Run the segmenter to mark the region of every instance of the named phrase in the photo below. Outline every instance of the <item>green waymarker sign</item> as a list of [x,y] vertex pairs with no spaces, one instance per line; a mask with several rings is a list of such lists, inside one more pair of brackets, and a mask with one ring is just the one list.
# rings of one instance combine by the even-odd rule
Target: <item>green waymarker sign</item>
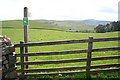
[[23,18],[23,23],[24,25],[28,25],[28,18],[26,17]]

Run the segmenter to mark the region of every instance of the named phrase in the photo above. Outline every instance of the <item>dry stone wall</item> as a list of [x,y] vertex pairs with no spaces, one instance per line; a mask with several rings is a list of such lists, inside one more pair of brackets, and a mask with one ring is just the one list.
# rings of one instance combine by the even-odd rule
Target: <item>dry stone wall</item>
[[16,60],[15,53],[15,49],[14,49],[11,41],[10,38],[9,38],[5,36],[0,36],[0,44],[1,52],[0,50],[1,53],[0,54],[2,58],[1,69],[2,67],[2,75],[1,73],[2,77],[2,80],[9,79],[17,79],[16,64],[15,66]]

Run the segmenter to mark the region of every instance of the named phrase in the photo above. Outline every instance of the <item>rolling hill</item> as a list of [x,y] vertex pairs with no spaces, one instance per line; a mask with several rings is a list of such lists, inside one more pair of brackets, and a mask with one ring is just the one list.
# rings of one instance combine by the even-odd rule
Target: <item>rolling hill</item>
[[79,22],[83,22],[93,25],[104,24],[112,22],[113,21],[108,21],[98,20],[92,19],[88,19],[86,20],[82,20]]
[[[44,29],[57,30],[72,31],[73,31],[80,30],[78,31],[87,30],[93,30],[95,28],[96,24],[102,23],[100,24],[104,23],[108,23],[111,21],[103,21],[91,19],[87,20],[66,20],[62,21],[54,20],[30,20],[29,23],[29,28],[36,29]],[[10,20],[6,21],[2,21],[2,28],[23,28],[23,24],[22,20]]]
[[[62,30],[58,28],[54,25],[51,25],[42,23],[35,21],[31,21],[30,19],[29,24],[29,28],[36,29],[49,29],[58,30]],[[23,24],[22,20],[10,20],[6,21],[2,21],[2,28],[23,28]]]
[[64,21],[50,20],[36,20],[34,21],[38,21],[46,24],[55,25],[59,28],[61,28],[65,30],[75,30],[88,29],[94,29],[95,26],[93,25],[82,22],[78,21]]

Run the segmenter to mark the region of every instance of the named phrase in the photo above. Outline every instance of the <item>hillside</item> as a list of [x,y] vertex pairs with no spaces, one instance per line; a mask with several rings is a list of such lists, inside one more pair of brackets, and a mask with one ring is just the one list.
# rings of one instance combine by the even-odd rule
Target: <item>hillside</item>
[[65,30],[75,30],[88,29],[94,29],[95,26],[93,25],[88,24],[83,22],[77,21],[63,21],[49,20],[35,20],[46,24],[55,25],[59,28],[61,28]]
[[109,21],[97,20],[93,19],[89,19],[87,20],[81,20],[81,22],[83,22],[93,25],[104,24],[112,22],[113,21]]
[[34,21],[38,21],[46,24],[55,25],[60,28],[64,29],[65,30],[70,30],[68,29],[72,30],[76,30],[87,29],[94,29],[96,25],[100,24],[104,24],[112,22],[113,21],[96,20],[94,19],[88,19],[86,20],[61,20],[63,21],[55,20],[36,20]]
[[[35,21],[31,21],[30,19],[29,24],[29,28],[42,29],[50,29],[54,30],[52,29],[59,30],[61,30],[54,25],[51,25],[42,23]],[[23,28],[23,24],[22,20],[10,20],[6,21],[2,21],[2,28]]]

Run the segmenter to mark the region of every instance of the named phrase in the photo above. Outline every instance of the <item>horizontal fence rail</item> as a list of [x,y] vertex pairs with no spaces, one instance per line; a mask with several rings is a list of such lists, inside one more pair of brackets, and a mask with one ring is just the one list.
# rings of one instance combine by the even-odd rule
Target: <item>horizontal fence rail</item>
[[116,41],[120,40],[120,37],[116,37],[114,38],[105,38],[93,39],[93,42],[98,42],[111,41]]
[[111,51],[120,50],[120,47],[111,47],[109,48],[104,48],[92,49],[92,52],[96,52],[105,51]]
[[[81,53],[85,53],[89,50],[86,49],[84,50],[76,50],[66,51],[52,52],[47,52],[35,53],[31,53],[23,54],[23,56],[39,56],[52,55],[57,55],[70,54]],[[120,47],[113,47],[109,48],[104,48],[92,49],[92,52],[107,51],[109,51],[120,50]],[[16,57],[20,57],[21,55],[20,54],[16,54]]]
[[[49,42],[35,43],[31,43],[19,44],[15,44],[14,47],[20,47],[33,46],[40,46],[53,45],[64,44],[77,43],[85,43],[89,41],[89,39],[85,39],[81,40],[73,40],[61,41]],[[93,42],[97,42],[110,41],[116,41],[120,40],[120,37],[116,37],[118,38],[105,38],[93,39]]]
[[[58,74],[67,75],[79,73],[86,73],[88,71],[71,71],[69,72],[60,72],[46,73],[28,73],[23,76],[37,76],[50,75],[60,75]],[[106,72],[110,72],[111,70],[111,72],[120,70],[120,68],[116,68],[112,69],[103,69],[95,70],[91,70],[90,73],[95,73]]]
[[[51,68],[47,68],[33,69],[25,69],[24,71],[20,70],[16,70],[19,72],[38,72],[43,71],[41,72],[45,71],[43,72],[48,71],[56,71],[65,70],[69,70],[82,69],[86,69],[86,66],[74,66],[70,67],[61,67]],[[116,67],[120,67],[120,63],[115,63],[117,64],[109,64],[99,65],[95,65],[91,66],[91,69],[99,68],[103,68]]]
[[[47,52],[35,53],[29,53],[22,55],[25,56],[38,56],[51,55],[59,55],[68,54],[81,53],[86,53],[88,51],[86,50],[74,50],[70,51],[65,51],[53,52]],[[16,54],[16,57],[20,57],[20,54]]]
[[[50,61],[42,61],[30,62],[24,62],[23,65],[29,65],[42,64],[54,64],[67,63],[80,62],[88,61],[87,60],[87,58],[83,58],[79,59],[75,59],[63,60]],[[16,65],[21,65],[23,63],[16,63]]]
[[[54,64],[67,63],[80,62],[88,61],[87,60],[87,58],[82,58],[80,59],[75,59],[63,60],[49,61],[41,61],[31,62],[17,63],[15,64],[18,65],[29,65],[42,64]],[[92,61],[101,60],[114,59],[119,59],[120,57],[120,56],[106,56],[104,57],[94,57],[93,56]]]
[[[20,54],[15,54],[16,57],[20,57],[21,59],[21,61],[17,63],[16,64],[16,65],[20,65],[21,67],[21,69],[19,70],[15,70],[22,73],[21,75],[24,76],[34,76],[45,75],[49,75],[66,74],[82,73],[86,73],[88,77],[90,76],[89,73],[107,72],[112,71],[116,71],[120,70],[120,63],[109,64],[95,65],[91,65],[92,60],[93,61],[102,60],[119,59],[120,59],[120,55],[110,56],[93,57],[92,56],[92,52],[109,51],[113,51],[120,50],[120,49],[119,45],[118,47],[100,48],[97,48],[93,49],[92,46],[93,46],[93,42],[97,42],[112,41],[119,41],[120,39],[120,37],[110,38],[103,38],[93,39],[93,37],[89,37],[89,39],[77,40],[58,41],[52,42],[33,43],[26,43],[22,42],[21,44],[16,44],[15,43],[14,48],[16,48],[20,47]],[[25,47],[34,46],[43,46],[52,45],[67,44],[71,44],[73,43],[88,43],[88,49],[80,50],[61,51],[55,52],[48,52],[32,53],[25,53],[24,50]],[[38,56],[55,55],[59,55],[72,54],[76,54],[78,53],[87,53],[87,58],[73,59],[58,60],[46,61],[35,61],[31,62],[26,61],[25,63],[24,58],[24,57],[29,56]],[[25,69],[24,65],[36,65],[53,64],[69,63],[73,63],[76,62],[86,62],[86,66],[80,66],[64,67],[48,68],[32,69]],[[38,72],[55,71],[72,70],[76,70],[79,69],[83,69],[86,71],[75,71],[63,72],[59,72],[43,73],[28,73],[31,72]],[[98,69],[96,70],[90,70],[92,69]],[[103,68],[105,69],[100,69]]]
[[22,45],[20,44],[15,44],[14,47],[20,47],[25,46],[23,47],[28,46],[40,46],[53,45],[64,44],[77,43],[84,43],[88,42],[88,39],[83,39],[85,40],[74,40],[62,41],[49,42],[36,43],[27,43]]

